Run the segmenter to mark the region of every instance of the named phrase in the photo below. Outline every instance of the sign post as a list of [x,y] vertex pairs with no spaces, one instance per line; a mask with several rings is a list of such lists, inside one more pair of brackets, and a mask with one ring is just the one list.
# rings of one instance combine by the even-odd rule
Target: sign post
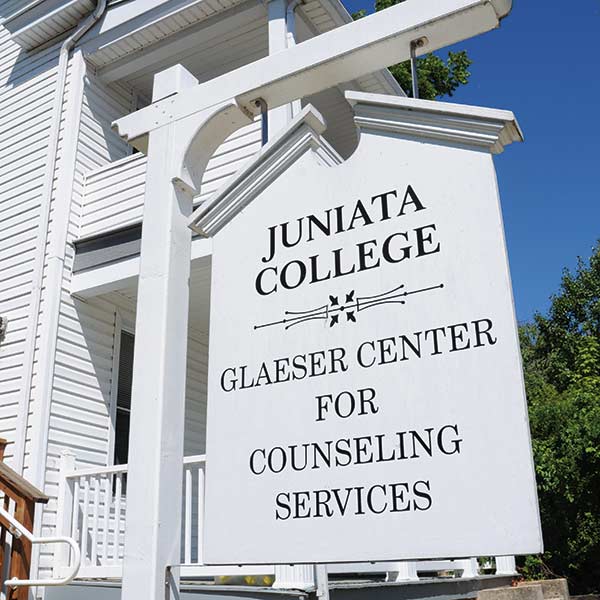
[[539,553],[542,545],[517,332],[495,174],[491,155],[522,136],[511,112],[354,93],[348,94],[361,135],[355,155],[342,164],[321,136],[324,127],[315,109],[306,108],[280,137],[270,142],[208,208],[201,208],[192,217],[193,228],[214,237],[209,366],[205,561],[209,564],[320,563]]

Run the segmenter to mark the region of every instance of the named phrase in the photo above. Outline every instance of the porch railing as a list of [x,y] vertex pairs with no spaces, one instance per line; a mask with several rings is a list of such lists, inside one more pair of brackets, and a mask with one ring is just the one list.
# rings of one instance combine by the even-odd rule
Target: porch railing
[[[75,470],[75,456],[65,453],[61,459],[57,522],[57,534],[74,537],[81,549],[81,565],[78,578],[121,578],[125,535],[125,518],[127,507],[127,465]],[[201,541],[203,537],[204,511],[205,456],[184,457],[181,569],[182,577],[206,578],[242,575],[273,576],[276,587],[286,587],[286,581],[295,577],[288,567],[277,568],[273,566],[216,567],[203,565]],[[366,563],[328,566],[329,575],[347,575],[359,573],[378,573],[393,581],[416,580],[423,576],[429,577],[441,572],[452,572],[455,576],[467,578],[480,575],[477,559],[468,558],[463,560],[426,561],[395,563]],[[515,574],[514,557],[496,557],[495,573],[510,575]],[[60,576],[69,564],[69,548],[63,548],[55,556],[55,574]]]

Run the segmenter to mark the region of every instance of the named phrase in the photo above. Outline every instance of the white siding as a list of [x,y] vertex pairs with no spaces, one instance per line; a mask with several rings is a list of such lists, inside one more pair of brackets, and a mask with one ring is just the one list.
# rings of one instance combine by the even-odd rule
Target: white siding
[[85,180],[85,188],[79,237],[85,237],[141,221],[142,217],[147,158],[142,154],[135,154],[104,167],[90,172]]
[[184,444],[184,455],[189,456],[205,453],[206,431],[206,412],[207,390],[208,360],[208,341],[206,336],[199,333],[190,331],[188,342],[188,352],[186,382],[186,402]]
[[[40,235],[39,227],[43,210],[43,185],[56,75],[58,50],[55,46],[34,55],[25,54],[11,39],[9,32],[0,24],[0,314],[9,320],[7,336],[0,346],[0,436],[12,443],[7,447],[6,459],[14,464],[14,453],[19,451],[27,405],[26,386],[29,379],[28,369],[31,365],[32,339],[36,316],[31,314],[31,307],[35,294],[37,242]],[[15,2],[0,2],[0,18],[16,8]]]
[[[115,340],[116,307],[100,298],[85,303],[72,298],[69,293],[71,270],[74,256],[72,241],[77,237],[80,225],[84,176],[88,172],[127,155],[131,150],[110,128],[111,121],[131,111],[133,104],[133,93],[122,86],[102,86],[91,76],[86,76],[84,83],[80,118],[75,131],[65,129],[63,120],[58,165],[60,170],[68,144],[76,144],[73,190],[70,207],[55,355],[46,462],[45,491],[51,498],[44,511],[42,523],[42,534],[53,535],[56,521],[56,498],[58,490],[58,461],[62,452],[68,449],[74,453],[79,466],[106,465],[109,457],[112,362]],[[40,556],[41,576],[49,575],[52,564],[51,548],[44,547]],[[40,401],[33,388],[30,412],[35,411]],[[77,87],[71,76],[67,86],[67,95]],[[57,197],[56,177],[53,204]],[[27,452],[33,447],[28,438]],[[34,387],[38,377],[37,368],[34,377]],[[44,319],[42,306],[40,326]]]
[[[143,214],[143,204],[145,184],[146,156],[137,154],[88,173],[85,182],[81,224],[79,236],[86,237],[109,231],[113,229],[141,222]],[[217,150],[209,162],[203,180],[201,192],[196,201],[205,200],[221,187],[240,167],[260,149],[260,122],[256,121],[231,135]]]

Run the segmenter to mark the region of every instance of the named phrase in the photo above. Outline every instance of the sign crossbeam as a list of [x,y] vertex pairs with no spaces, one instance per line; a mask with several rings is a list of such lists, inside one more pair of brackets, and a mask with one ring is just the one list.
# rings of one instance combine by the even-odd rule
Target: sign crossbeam
[[250,114],[258,112],[255,101],[261,97],[272,108],[356,78],[396,62],[410,58],[410,45],[413,40],[426,36],[427,44],[419,51],[423,53],[433,51],[498,27],[500,20],[510,13],[512,0],[441,0],[431,3],[410,0],[318,36],[300,44],[254,62],[173,96],[165,98],[143,109],[117,120],[113,125],[121,136],[134,145],[145,146],[144,139],[149,132],[235,98],[240,108]]

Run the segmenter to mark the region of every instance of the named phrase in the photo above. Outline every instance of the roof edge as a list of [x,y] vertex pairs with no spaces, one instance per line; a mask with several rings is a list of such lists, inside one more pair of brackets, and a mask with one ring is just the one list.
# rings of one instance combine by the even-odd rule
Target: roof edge
[[525,140],[513,111],[435,101],[349,91],[344,95],[355,112],[355,122],[359,130],[373,130],[393,132],[413,136],[423,137],[451,143],[460,143],[484,148],[494,154],[502,152],[506,145]]

